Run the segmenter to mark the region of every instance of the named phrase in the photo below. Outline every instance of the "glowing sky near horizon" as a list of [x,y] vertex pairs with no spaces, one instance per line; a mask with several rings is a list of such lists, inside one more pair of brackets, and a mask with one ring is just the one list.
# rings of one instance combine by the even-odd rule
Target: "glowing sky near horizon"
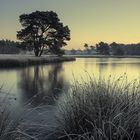
[[18,20],[19,15],[25,13],[29,13],[37,10],[44,11],[51,10],[55,11],[58,15],[60,19],[64,24],[64,25],[68,25],[71,31],[71,40],[68,44],[67,49],[76,48],[83,48],[83,44],[86,43],[95,45],[94,44],[100,41],[104,41],[105,42],[110,43],[114,41],[122,43],[136,43],[140,42],[140,0],[0,0],[0,39],[7,39],[16,40],[16,31],[20,30],[21,28],[20,24]]

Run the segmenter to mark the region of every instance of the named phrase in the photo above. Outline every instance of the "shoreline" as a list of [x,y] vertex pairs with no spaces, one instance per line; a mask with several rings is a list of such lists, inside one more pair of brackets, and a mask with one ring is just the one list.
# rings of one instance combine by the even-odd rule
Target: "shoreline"
[[63,56],[68,56],[76,58],[140,58],[140,54],[139,56],[137,55],[65,55]]
[[59,57],[55,55],[42,55],[41,57],[37,57],[33,55],[25,55],[21,54],[20,56],[20,54],[14,55],[4,54],[0,54],[0,68],[14,68],[31,66],[35,65],[39,65],[55,63],[66,62],[71,61],[75,61],[77,57],[78,58],[140,58],[140,56],[132,55],[115,56],[113,55],[65,55],[61,57]]
[[8,68],[23,67],[31,66],[36,65],[48,64],[55,63],[66,62],[71,61],[75,61],[76,59],[75,57],[69,56],[64,56],[60,57],[56,56],[48,56],[44,55],[40,57],[36,57],[33,55],[4,55],[6,54],[2,55],[4,54],[0,55],[0,68]]

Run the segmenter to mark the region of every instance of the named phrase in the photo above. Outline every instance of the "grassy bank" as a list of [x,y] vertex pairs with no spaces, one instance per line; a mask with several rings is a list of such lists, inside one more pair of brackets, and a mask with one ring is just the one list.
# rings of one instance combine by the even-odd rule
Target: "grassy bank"
[[46,56],[38,57],[27,55],[0,55],[0,68],[8,68],[19,67],[23,67],[33,65],[37,65],[51,63],[56,63],[68,61],[73,61],[76,59],[73,57],[64,56],[66,57],[49,56]]

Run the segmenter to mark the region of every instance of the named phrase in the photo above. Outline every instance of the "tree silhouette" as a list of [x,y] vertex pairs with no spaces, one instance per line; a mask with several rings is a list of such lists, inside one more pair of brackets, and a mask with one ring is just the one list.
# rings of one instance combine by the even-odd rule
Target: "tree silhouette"
[[95,46],[91,45],[92,46],[89,46],[91,50],[95,50]]
[[70,40],[70,31],[68,27],[69,26],[63,26],[63,25],[55,12],[51,11],[45,11],[47,12],[41,11],[37,11],[29,14],[24,14],[19,17],[20,18],[20,22],[23,28],[20,32],[19,30],[17,33],[17,38],[22,41],[22,46],[24,46],[27,48],[29,47],[33,49],[36,56],[41,56],[43,52],[44,48],[45,48],[49,51],[56,54],[59,53],[60,53],[60,48],[62,48],[62,46],[66,45],[65,40]]
[[89,46],[88,45],[86,42],[84,45],[85,50],[86,49],[87,50]]
[[48,42],[49,47],[50,51],[51,52],[55,54],[57,54],[62,55],[64,52],[64,50],[59,49],[63,47],[61,46],[65,46],[67,45],[65,41],[66,40],[70,40],[70,31],[68,27],[69,26],[63,26],[63,25],[61,22],[57,28],[57,32],[50,32],[50,36],[53,37],[49,39]]
[[74,49],[72,49],[71,52],[72,54],[76,54],[76,50]]
[[109,49],[109,45],[107,43],[101,42],[98,44],[96,44],[96,48],[99,53],[103,55],[108,55],[110,50]]
[[114,42],[110,44],[113,55],[124,55],[124,52],[122,48],[123,45],[119,44],[118,44],[115,42]]

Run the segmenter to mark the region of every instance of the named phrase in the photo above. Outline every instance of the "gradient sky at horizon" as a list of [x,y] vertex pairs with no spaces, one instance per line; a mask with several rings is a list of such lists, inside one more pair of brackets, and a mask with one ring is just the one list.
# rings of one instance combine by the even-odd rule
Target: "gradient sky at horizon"
[[51,10],[55,11],[58,15],[60,19],[64,24],[64,25],[68,25],[71,31],[71,40],[66,48],[66,49],[77,48],[83,48],[84,43],[88,43],[90,45],[103,41],[109,43],[114,42],[112,41],[123,43],[136,43],[140,42],[140,0],[0,0],[0,39],[7,39],[16,40],[16,31],[20,30],[21,28],[20,24],[18,20],[20,15],[24,13],[29,13],[37,10],[44,11]]

